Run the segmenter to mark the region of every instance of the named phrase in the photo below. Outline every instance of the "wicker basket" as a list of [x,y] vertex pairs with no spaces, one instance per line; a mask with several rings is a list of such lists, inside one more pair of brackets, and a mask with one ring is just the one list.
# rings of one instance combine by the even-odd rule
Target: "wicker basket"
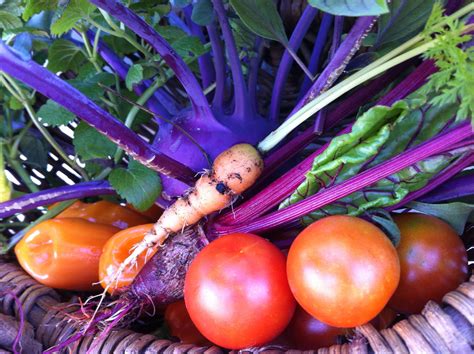
[[[304,353],[447,353],[472,353],[474,346],[474,275],[470,280],[460,285],[458,289],[445,295],[442,307],[432,301],[427,304],[421,314],[413,315],[398,322],[390,328],[377,331],[370,323],[356,328],[352,337],[347,339],[347,343],[337,345],[315,351],[305,351]],[[20,300],[25,318],[35,328],[35,340],[42,344],[44,349],[50,347],[74,333],[78,323],[66,315],[78,310],[75,297],[68,303],[61,303],[61,297],[55,290],[39,284],[13,262],[0,257],[0,289],[8,289],[8,294],[0,292],[0,313],[19,318],[18,307],[14,300],[14,295]],[[87,336],[68,348],[74,353],[84,353],[93,347],[90,353],[220,353],[225,351],[217,347],[201,347],[164,340],[148,334],[137,333],[126,329],[114,331],[104,338],[97,336]],[[298,353],[302,351],[272,346],[260,348],[253,348],[239,351],[245,353],[263,352],[268,353]],[[467,248],[470,262],[474,262],[474,237],[465,235],[463,240]]]

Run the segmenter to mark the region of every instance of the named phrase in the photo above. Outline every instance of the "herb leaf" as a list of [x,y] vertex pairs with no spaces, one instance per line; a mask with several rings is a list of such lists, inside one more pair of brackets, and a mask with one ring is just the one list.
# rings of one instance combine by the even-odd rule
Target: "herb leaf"
[[48,54],[48,69],[56,73],[60,71],[64,72],[68,70],[71,70],[77,73],[82,65],[86,59],[85,55],[80,48],[70,41],[63,39],[55,40],[49,49]]
[[147,210],[154,202],[160,194],[162,189],[160,179],[156,172],[151,170],[134,160],[130,160],[127,169],[122,168],[114,169],[109,176],[109,181],[119,194],[136,208],[141,211]]
[[383,14],[389,11],[386,0],[354,0],[350,1],[344,0],[333,0],[329,1],[325,0],[308,0],[308,4],[330,14],[341,16],[371,16]]
[[38,110],[37,114],[42,122],[54,126],[65,125],[71,122],[76,116],[63,107],[58,104],[55,101],[49,100]]

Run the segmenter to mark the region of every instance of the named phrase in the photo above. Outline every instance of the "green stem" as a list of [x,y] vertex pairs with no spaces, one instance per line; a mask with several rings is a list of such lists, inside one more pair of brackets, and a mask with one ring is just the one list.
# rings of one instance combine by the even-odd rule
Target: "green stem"
[[12,145],[10,153],[10,158],[14,159],[17,157],[19,145],[20,145],[21,141],[33,124],[32,121],[28,121],[24,127],[22,129],[15,139],[13,144]]
[[7,157],[8,161],[8,165],[13,168],[13,169],[19,176],[31,192],[38,192],[39,190],[38,186],[33,183],[29,175],[29,174],[18,160]]

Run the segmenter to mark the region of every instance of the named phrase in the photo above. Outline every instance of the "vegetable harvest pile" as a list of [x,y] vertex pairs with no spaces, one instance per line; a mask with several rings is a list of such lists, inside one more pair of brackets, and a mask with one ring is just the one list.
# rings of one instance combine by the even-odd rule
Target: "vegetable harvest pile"
[[23,269],[39,282],[55,289],[81,292],[81,312],[73,315],[79,329],[46,352],[60,351],[85,336],[106,336],[117,327],[133,327],[190,344],[238,349],[274,344],[283,348],[316,349],[352,339],[354,328],[369,322],[381,330],[410,314],[419,313],[430,299],[437,302],[469,278],[468,256],[461,237],[473,224],[474,192],[474,119],[474,5],[471,1],[381,0],[349,1],[233,0],[0,0],[0,244],[2,254],[13,253]]

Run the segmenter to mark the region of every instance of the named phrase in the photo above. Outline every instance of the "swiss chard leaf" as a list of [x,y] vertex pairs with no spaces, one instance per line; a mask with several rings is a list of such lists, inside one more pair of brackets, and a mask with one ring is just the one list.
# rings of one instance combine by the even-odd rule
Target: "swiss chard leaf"
[[[350,133],[335,137],[325,151],[315,159],[312,169],[307,174],[306,179],[289,198],[280,205],[280,209],[302,200],[333,184],[337,184],[402,152],[409,148],[417,145],[435,135],[450,125],[456,112],[456,105],[437,107],[428,103],[429,98],[414,93],[409,99],[395,103],[391,108],[377,106],[370,109],[358,118]],[[432,177],[465,153],[460,150],[455,152],[431,157],[386,178],[369,187],[345,197],[334,203],[313,212],[302,219],[307,224],[326,215],[341,214],[358,215],[399,203],[410,193],[424,187]]]
[[134,160],[130,160],[127,169],[122,168],[114,169],[109,176],[109,181],[116,191],[124,198],[136,208],[141,211],[144,211],[151,207],[160,194],[162,188],[160,179],[157,173],[142,165]]
[[463,234],[466,224],[472,214],[474,210],[474,205],[459,202],[455,202],[442,204],[431,204],[419,202],[410,202],[407,206],[412,209],[416,210],[420,212],[434,216],[439,218],[443,220],[452,226],[456,231],[459,235]]
[[67,4],[59,18],[51,25],[51,32],[56,35],[60,35],[70,30],[75,26],[77,22],[84,18],[88,17],[96,8],[95,6],[91,4],[88,0],[70,0]]
[[38,110],[37,114],[42,122],[47,124],[53,126],[65,125],[71,122],[76,116],[63,107],[58,104],[55,101],[49,100]]
[[389,11],[386,0],[353,0],[349,1],[345,0],[333,0],[329,1],[325,0],[307,0],[310,5],[330,14],[341,16],[373,16],[383,14]]
[[392,0],[389,4],[390,12],[381,16],[378,20],[378,31],[374,45],[374,49],[378,51],[382,50],[388,50],[396,46],[420,32],[428,19],[434,4],[436,0]]
[[83,160],[106,158],[113,156],[116,149],[116,145],[106,137],[84,122],[80,122],[74,132],[73,144],[76,152]]
[[48,52],[48,69],[54,72],[64,72],[68,70],[71,70],[77,73],[84,62],[85,62],[86,58],[81,48],[77,46],[70,41],[63,39],[59,39],[54,41],[50,48]]
[[278,12],[274,0],[230,0],[230,3],[242,21],[251,31],[264,38],[278,41],[286,45],[288,41],[282,20]]

